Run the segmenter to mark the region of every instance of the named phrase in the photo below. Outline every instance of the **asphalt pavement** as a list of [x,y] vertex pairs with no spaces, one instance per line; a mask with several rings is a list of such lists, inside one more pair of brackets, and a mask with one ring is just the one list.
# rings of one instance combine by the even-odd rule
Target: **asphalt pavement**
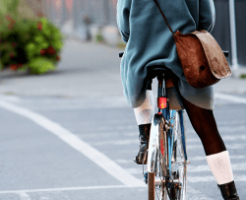
[[[132,161],[138,150],[138,129],[133,111],[126,103],[122,93],[122,88],[120,77],[118,49],[100,44],[90,43],[84,43],[74,40],[67,40],[65,45],[57,71],[40,76],[30,75],[6,71],[1,74],[0,91],[1,132],[0,137],[0,200],[66,200],[103,199],[107,200],[120,199],[147,199],[147,189],[142,180],[142,166],[137,165]],[[246,120],[245,116],[246,106],[246,80],[227,78],[215,86],[216,97],[215,102],[215,115],[220,132],[230,154],[234,177],[241,199],[246,195],[245,189],[246,179],[246,144]],[[186,115],[188,151],[188,156],[191,163],[188,167],[188,178],[187,199],[198,200],[214,200],[222,199],[213,176],[207,165],[204,150]]]

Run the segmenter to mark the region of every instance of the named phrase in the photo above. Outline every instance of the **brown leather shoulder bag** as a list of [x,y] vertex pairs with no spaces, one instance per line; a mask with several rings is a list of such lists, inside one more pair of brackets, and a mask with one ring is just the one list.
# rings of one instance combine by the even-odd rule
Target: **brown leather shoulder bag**
[[175,34],[173,31],[167,21],[167,20],[158,3],[157,0],[154,0],[158,7],[167,25],[172,33],[176,44],[177,52],[179,58],[186,78],[188,83],[192,86],[196,88],[201,88],[209,86],[214,84],[218,82],[222,79],[231,76],[231,71],[224,54],[219,45],[211,34],[205,30],[197,30],[187,34],[183,34],[178,30]]

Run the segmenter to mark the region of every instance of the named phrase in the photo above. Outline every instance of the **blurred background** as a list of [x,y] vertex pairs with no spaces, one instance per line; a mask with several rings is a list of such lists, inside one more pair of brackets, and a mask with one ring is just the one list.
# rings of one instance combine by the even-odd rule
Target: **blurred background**
[[[116,45],[120,39],[120,35],[117,30],[116,13],[116,8],[117,0],[74,0],[58,0],[48,1],[43,0],[42,5],[43,13],[48,17],[63,31],[71,36],[77,37],[83,40],[88,39],[95,39],[95,37],[100,31],[107,43]],[[229,1],[227,0],[214,0],[216,8],[216,25],[212,33],[223,49],[227,50],[231,52],[230,57],[228,60],[233,66],[235,68],[246,65],[246,59],[244,54],[246,50],[246,45],[244,41],[246,29],[244,25],[243,19],[246,17],[244,11],[246,8],[246,4],[244,0]]]
[[[35,0],[31,1],[25,0],[1,0],[1,16],[4,20],[4,14],[12,14],[10,16],[25,20],[37,20],[42,17],[47,19],[58,29],[57,32],[61,32],[64,38],[70,39],[72,38],[84,42],[90,41],[105,44],[112,47],[117,47],[123,49],[125,45],[121,38],[120,34],[117,27],[116,16],[116,8],[117,0]],[[216,8],[216,24],[212,34],[218,42],[223,50],[229,51],[230,55],[228,61],[234,71],[234,75],[240,76],[246,65],[246,59],[245,55],[246,49],[246,44],[244,41],[246,30],[244,23],[245,14],[246,4],[244,0],[214,0]],[[40,36],[42,35],[37,33],[36,41],[43,45],[43,49],[49,49],[42,43],[45,43]],[[61,45],[55,45],[56,52],[61,50]],[[12,21],[5,16],[5,21]],[[1,62],[4,65],[11,63]],[[59,33],[55,34],[58,38]],[[50,36],[47,32],[46,36]],[[32,49],[29,44],[29,49]],[[15,19],[12,19],[15,23]]]
[[[59,0],[47,1],[49,0],[43,2],[44,9],[43,11],[52,21],[62,29],[64,27],[64,32],[68,33],[72,36],[76,36],[79,38],[84,39],[89,38],[87,34],[87,26],[89,29],[88,33],[93,39],[101,27],[103,31],[102,35],[109,44],[117,44],[119,41],[119,35],[117,30],[116,13],[116,8],[117,0],[76,0],[78,1],[70,0],[69,1],[63,0]],[[216,8],[216,25],[212,33],[223,49],[227,50],[231,52],[229,60],[230,64],[233,64],[233,67],[237,68],[237,65],[244,66],[246,65],[245,50],[246,52],[246,45],[244,41],[246,29],[243,21],[245,17],[246,2],[243,0],[230,1],[226,0],[214,0]]]
[[[120,63],[119,52],[124,51],[125,45],[117,28],[116,11],[117,0],[0,0],[0,128],[0,200],[66,200],[103,199],[107,200],[124,199],[147,199],[147,190],[142,181],[142,166],[138,166],[133,161],[139,148],[138,128],[132,108],[128,106],[124,97],[120,74]],[[246,146],[246,120],[245,116],[246,104],[246,28],[245,24],[246,12],[246,0],[214,0],[216,8],[216,24],[212,34],[223,49],[230,52],[228,59],[233,75],[215,85],[215,115],[220,132],[230,153],[232,166],[238,191],[241,197],[245,196],[246,168],[246,158],[245,154]],[[187,199],[204,200],[217,200],[221,198],[216,182],[207,165],[203,148],[187,117],[187,131],[188,155],[191,163],[188,167],[188,180]],[[153,81],[154,90],[157,82]]]

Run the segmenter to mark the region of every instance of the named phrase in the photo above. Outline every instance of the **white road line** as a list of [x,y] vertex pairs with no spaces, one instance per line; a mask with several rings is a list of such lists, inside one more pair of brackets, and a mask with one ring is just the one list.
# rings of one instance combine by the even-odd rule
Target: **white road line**
[[203,176],[188,176],[188,180],[187,178],[188,182],[196,183],[199,182],[212,182],[212,181],[216,182],[216,180],[214,176],[207,176],[201,175]]
[[[188,165],[188,172],[191,173],[196,172],[200,172],[211,171],[208,165],[200,165],[194,166],[190,165],[189,167]],[[233,163],[235,164],[231,164],[233,172],[234,171],[246,171],[246,163]]]
[[139,167],[141,168],[128,168],[125,170],[131,174],[142,174],[142,166]]
[[[205,155],[203,156],[197,156],[191,157],[193,156],[188,156],[188,160],[193,162],[190,164],[193,165],[192,163],[196,161],[206,161],[206,157]],[[245,160],[246,156],[242,155],[230,155],[230,160],[237,160],[242,161],[240,160]],[[129,159],[119,159],[115,160],[115,162],[123,164],[126,164],[133,163],[133,160]],[[142,173],[141,169],[139,172],[140,173]],[[136,170],[138,169],[137,167]],[[126,170],[128,171],[127,168]]]
[[[231,134],[229,133],[241,132],[245,132],[246,128],[246,126],[242,125],[243,126],[238,126],[233,125],[229,126],[218,126],[219,131],[223,133],[227,133]],[[189,134],[196,134],[196,132],[192,129],[188,129],[187,132]],[[230,122],[227,123],[230,124]]]
[[237,103],[241,103],[246,104],[246,98],[238,97],[233,95],[229,95],[220,93],[215,93],[215,98],[222,99],[230,101]]
[[[225,147],[230,150],[231,149],[244,149],[246,148],[245,143],[237,143],[233,144],[230,144]],[[188,143],[187,148],[188,150],[192,150],[195,149],[200,150],[198,149],[202,150],[203,148],[202,144],[198,145],[189,145]]]
[[108,130],[115,130],[113,131],[120,130],[129,130],[136,129],[137,130],[136,126],[137,127],[138,126],[128,125],[126,126],[116,126],[112,128],[107,126],[104,126],[98,127],[97,131],[98,129],[98,131],[101,130],[99,131]]
[[246,175],[242,175],[236,176],[234,174],[234,177],[235,181],[246,182]]
[[118,160],[114,160],[118,163],[124,164],[129,163],[133,163],[133,160],[127,159],[129,160],[123,159],[116,159]]
[[187,190],[187,195],[186,199],[199,200],[211,200],[211,198],[209,198],[205,195],[197,190],[196,190],[193,188],[189,186],[187,186],[186,192]]
[[[188,157],[189,159],[189,161],[197,161],[206,160],[206,156],[196,156],[194,157]],[[242,159],[245,159],[245,156],[241,155],[230,155],[230,159],[232,160],[233,159],[240,159],[238,160]]]
[[[24,199],[25,194],[28,193],[48,192],[65,191],[84,190],[104,189],[108,189],[123,188],[129,188],[128,186],[124,185],[120,185],[116,186],[99,186],[79,187],[61,188],[55,188],[41,189],[23,190],[14,190],[4,191],[0,191],[0,194],[6,194],[15,193],[22,194],[23,199],[21,200],[30,200],[28,199]],[[212,200],[202,193],[189,186],[187,186],[187,199],[198,200]],[[147,185],[142,186],[147,189]]]
[[[224,141],[239,141],[237,142],[242,141],[246,141],[246,135],[237,135],[234,134],[230,135],[223,135],[221,136]],[[188,141],[187,142],[191,143],[194,142],[200,142],[201,144],[201,140],[198,138],[190,138],[186,140]],[[233,128],[230,129],[233,130],[234,130],[234,126]],[[246,126],[245,129],[246,131]]]
[[112,176],[119,180],[121,182],[128,186],[132,186],[132,187],[145,185],[144,183],[127,172],[117,164],[99,151],[94,148],[83,141],[75,135],[70,132],[58,124],[39,114],[21,107],[12,104],[4,101],[0,101],[0,106],[3,108],[18,114],[25,117],[39,125],[45,129],[49,131],[58,137],[73,148],[81,153],[102,168]]
[[137,139],[130,139],[126,140],[111,140],[96,142],[91,142],[90,144],[94,146],[94,145],[96,146],[111,145],[126,145],[135,144],[139,144],[139,140]]
[[23,191],[18,191],[13,193],[16,193],[20,196],[21,200],[31,200],[30,196],[25,192]]
[[[23,198],[24,197],[26,193],[30,193],[45,192],[63,191],[83,190],[103,189],[123,188],[130,188],[126,185],[109,186],[111,185],[108,186],[96,186],[80,187],[76,187],[58,188],[54,188],[40,189],[22,190],[14,190],[0,191],[0,195],[1,194],[18,193],[19,195],[23,195]],[[146,185],[142,185],[144,186],[136,186],[139,187],[146,187]]]
[[8,101],[12,102],[17,103],[21,102],[21,99],[20,98],[16,96],[4,95],[0,95],[0,98],[5,100]]
[[[231,132],[235,133],[237,131],[243,131],[244,132],[246,128],[246,126],[243,125],[239,126],[233,126],[233,129],[232,126],[225,126],[219,127],[221,126],[218,127],[220,132]],[[228,124],[230,124],[229,122]]]
[[[234,140],[243,141],[241,140],[245,141],[246,139],[246,135],[241,134],[243,135],[238,135],[232,134],[234,135],[225,135],[223,136],[222,134],[222,139],[224,139],[226,141],[236,141]],[[243,130],[246,130],[246,126],[245,129]],[[233,127],[232,129],[234,129]]]
[[[94,146],[114,145],[126,145],[135,144],[139,144],[139,140],[137,139],[126,139],[122,140],[109,140],[94,142],[87,142],[90,144]],[[225,141],[246,141],[246,135],[226,135],[221,137]],[[201,144],[201,140],[198,138],[190,138],[186,140],[188,141],[186,142],[191,143],[196,142],[199,144]],[[239,148],[237,143],[234,148],[233,143],[232,145],[231,143],[229,146],[228,144],[228,148],[235,149],[233,148],[239,149],[244,148],[242,147],[246,145],[243,145],[240,147]],[[188,149],[200,148],[200,145],[192,145],[188,144],[187,147]],[[95,137],[97,137],[96,133],[94,136]]]
[[[76,134],[82,134],[82,137],[85,138],[98,138],[98,132],[83,132],[83,134],[79,132],[76,132]],[[100,138],[106,138],[111,137],[116,135],[114,130],[113,132],[109,131],[103,132],[101,130],[102,135],[101,133]],[[121,132],[121,136],[122,135],[130,137],[138,138],[138,130],[134,132]]]
[[[201,175],[203,176],[188,176],[188,182],[196,183],[199,182],[197,183],[202,182],[212,182],[212,181],[216,182],[216,180],[214,176],[207,176]],[[239,175],[241,176],[235,176],[234,179],[236,182],[246,182],[246,177],[244,174],[243,176]]]
[[218,122],[218,126],[220,127],[221,126],[227,125],[226,126],[230,123],[230,125],[244,125],[245,123],[245,119],[234,119],[234,122],[233,119],[230,120],[228,120],[230,121],[226,120]]

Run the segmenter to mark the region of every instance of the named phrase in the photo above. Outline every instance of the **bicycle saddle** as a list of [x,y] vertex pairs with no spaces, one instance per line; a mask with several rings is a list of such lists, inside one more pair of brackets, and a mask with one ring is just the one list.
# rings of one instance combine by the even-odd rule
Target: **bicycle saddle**
[[164,66],[151,66],[153,67],[148,69],[148,73],[151,78],[152,79],[153,79],[158,76],[165,74],[165,76],[166,84],[167,88],[174,87],[174,85],[170,75],[173,73],[171,70]]
[[148,67],[148,73],[150,73],[157,76],[158,75],[165,74],[166,76],[171,73],[172,73],[171,70],[166,67],[162,65],[155,65],[157,66],[152,66],[150,67],[152,68]]

